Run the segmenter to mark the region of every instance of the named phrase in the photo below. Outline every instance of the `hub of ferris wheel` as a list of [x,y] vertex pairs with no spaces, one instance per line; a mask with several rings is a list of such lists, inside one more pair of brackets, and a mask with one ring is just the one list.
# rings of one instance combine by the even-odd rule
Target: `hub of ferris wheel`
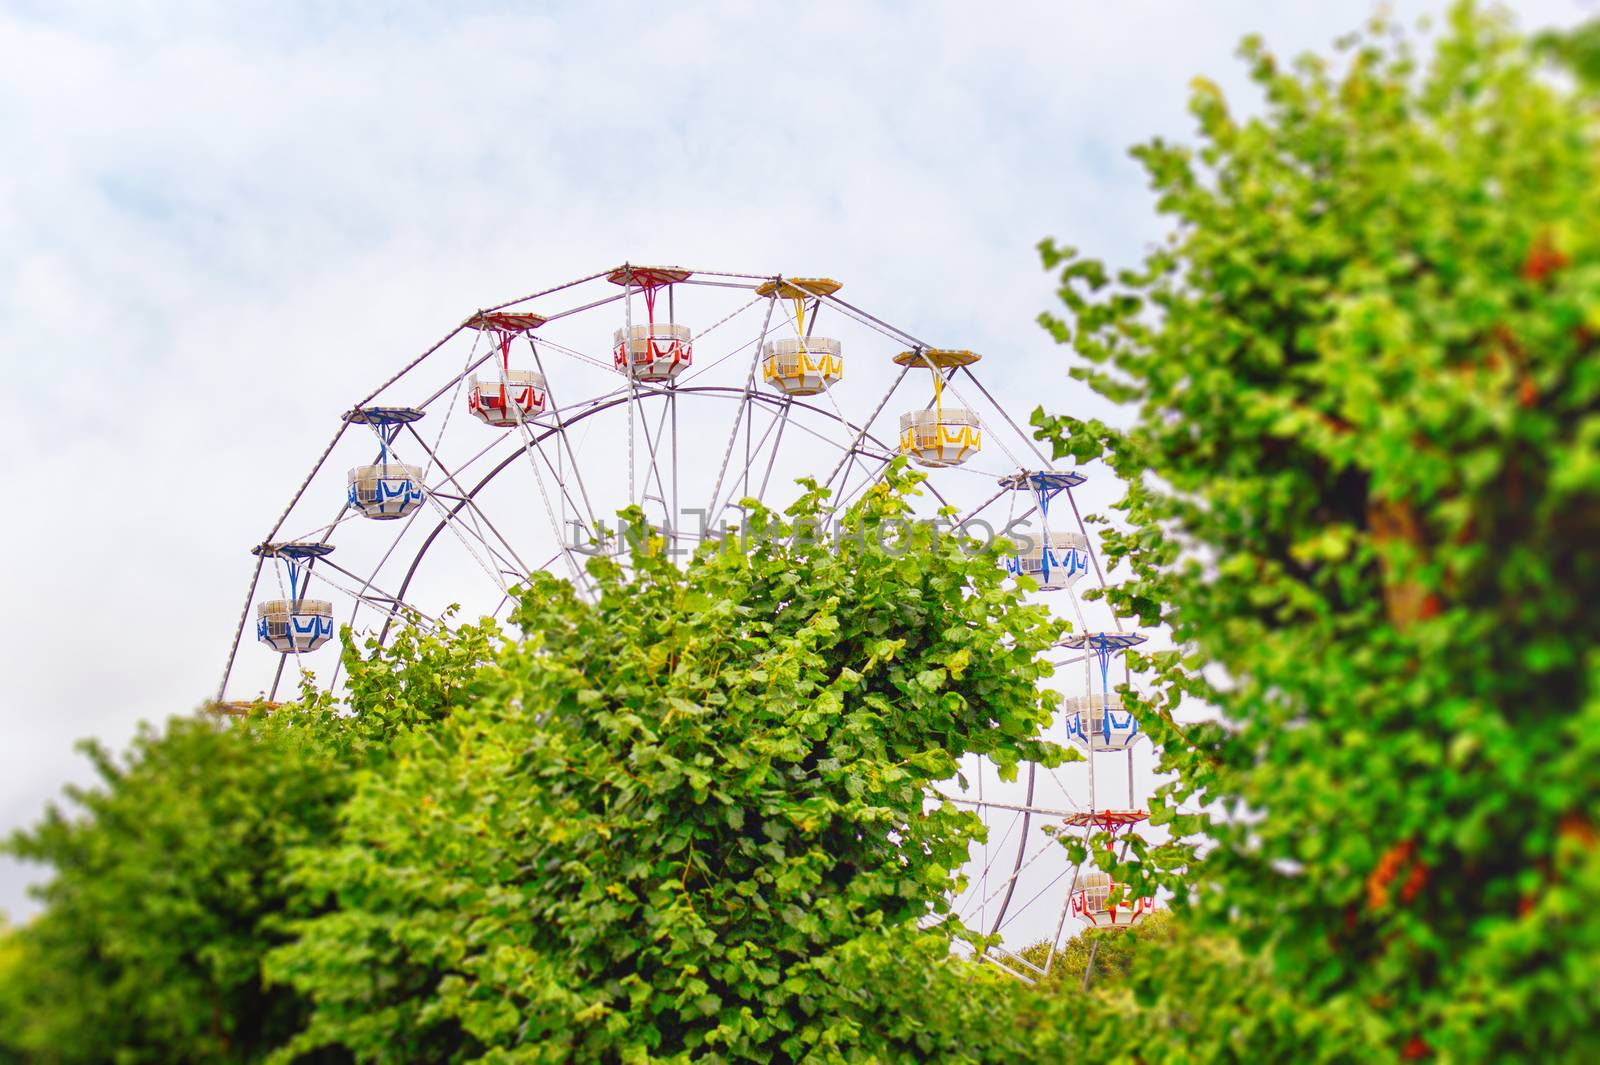
[[[307,595],[314,577],[354,603],[349,620],[366,609],[388,626],[401,615],[440,625],[411,600],[412,581],[431,545],[454,538],[508,599],[519,577],[565,560],[576,583],[584,576],[571,548],[558,546],[548,562],[523,558],[516,539],[497,526],[481,496],[499,472],[521,463],[532,472],[539,504],[559,538],[561,517],[590,535],[604,524],[578,454],[585,419],[626,412],[626,478],[612,467],[602,476],[615,492],[626,482],[628,506],[650,503],[675,514],[682,503],[681,453],[714,484],[702,512],[714,519],[744,496],[764,497],[783,456],[839,453],[824,485],[837,493],[838,507],[871,486],[897,455],[931,471],[925,486],[943,508],[955,505],[936,479],[960,476],[1001,489],[964,518],[975,521],[1003,497],[1042,524],[1001,558],[1006,570],[1027,589],[1068,601],[1077,616],[1076,631],[1062,643],[1084,663],[1083,687],[1060,697],[1059,734],[1086,753],[1090,803],[1064,812],[1035,805],[1035,770],[1030,767],[1024,803],[965,799],[985,812],[1016,811],[1021,825],[1011,870],[984,868],[983,906],[1000,899],[991,931],[1004,930],[1025,868],[1045,854],[1038,817],[1064,828],[1104,832],[1112,847],[1149,819],[1134,801],[1132,749],[1144,734],[1112,676],[1112,660],[1145,639],[1142,635],[1089,624],[1074,586],[1090,575],[1104,585],[1094,548],[1074,503],[1066,517],[1051,505],[1086,481],[1079,471],[1057,470],[972,373],[978,353],[923,341],[839,299],[842,284],[830,278],[706,273],[676,267],[626,265],[467,317],[456,331],[344,416],[344,427],[372,432],[371,459],[348,469],[337,519],[293,540],[277,538],[286,518],[313,503],[320,460],[257,554],[255,635],[278,658],[268,705],[289,662],[299,669],[334,636],[334,601]],[[899,374],[867,416],[846,414],[844,343],[816,331],[821,320],[878,334]],[[1125,928],[1155,909],[1154,899],[1124,899],[1108,874],[1078,868],[1059,912],[1093,927]],[[464,365],[431,394],[408,393],[395,405],[392,386],[454,337],[476,338]],[[370,573],[358,573],[331,560],[334,533],[354,535],[369,521],[400,533]],[[678,405],[691,399],[736,401],[732,431],[717,437],[695,423],[680,442]],[[697,331],[677,318],[685,296],[725,290],[748,302]],[[1104,806],[1097,789],[1096,764],[1118,754],[1128,759],[1127,804]],[[898,431],[879,430],[877,419],[903,382],[923,373],[929,386],[921,405],[899,414]],[[393,591],[382,582],[391,554],[427,514],[435,519]],[[738,314],[762,314],[760,332],[724,353],[710,345]],[[597,370],[609,381],[587,399],[557,403],[573,389],[572,375]],[[466,450],[459,461],[440,451],[452,413],[458,411]],[[701,384],[703,375],[733,357],[744,387]],[[556,295],[583,285],[599,286],[595,298],[571,307],[555,304]],[[603,330],[577,338],[560,330],[621,310]],[[216,707],[236,711],[250,703],[225,701],[239,643],[236,635]],[[277,597],[256,599],[263,572],[279,571]],[[995,449],[1011,464],[1001,476],[978,467]],[[972,399],[986,400],[994,413],[986,424]],[[585,354],[609,338],[608,358]],[[1005,971],[1029,978],[1020,960]],[[426,414],[437,433],[418,430]]]

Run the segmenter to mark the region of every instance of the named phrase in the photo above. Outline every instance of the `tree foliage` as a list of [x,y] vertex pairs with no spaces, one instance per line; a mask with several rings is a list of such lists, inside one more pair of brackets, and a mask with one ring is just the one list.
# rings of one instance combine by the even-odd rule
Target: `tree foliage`
[[[1043,258],[1059,274],[1065,313],[1044,323],[1089,363],[1075,374],[1138,413],[1128,430],[1041,413],[1034,420],[1060,455],[1106,459],[1128,485],[1121,528],[1106,531],[1107,554],[1130,565],[1132,579],[1109,597],[1148,625],[1168,625],[1180,651],[1148,656],[1158,682],[1139,702],[1176,780],[1157,797],[1155,819],[1209,843],[1176,878],[1146,867],[1187,902],[1197,929],[1270,963],[1270,985],[1239,987],[1232,957],[1142,987],[1146,1001],[1178,1039],[1140,1048],[1145,1061],[1232,1056],[1247,1037],[1257,1052],[1300,1059],[1403,1058],[1592,1060],[1600,1051],[1600,855],[1595,846],[1600,740],[1600,611],[1600,351],[1600,192],[1594,110],[1550,79],[1499,15],[1458,5],[1427,61],[1382,22],[1347,43],[1340,64],[1309,56],[1284,65],[1254,39],[1242,51],[1266,100],[1260,117],[1237,119],[1211,83],[1195,82],[1198,151],[1156,141],[1137,150],[1174,233],[1137,268],[1119,272],[1047,241]],[[1216,708],[1221,721],[1179,728],[1171,717],[1186,697]]]
[[597,602],[579,600],[568,584],[536,575],[514,615],[521,635],[507,640],[489,622],[429,636],[409,627],[386,647],[346,652],[348,707],[336,710],[323,695],[225,727],[197,718],[142,734],[122,764],[96,750],[102,786],[74,794],[82,815],[54,814],[10,848],[56,867],[42,916],[7,942],[22,958],[0,975],[0,1035],[41,1061],[357,1061],[992,1060],[1024,1054],[1050,1031],[1025,1025],[1001,978],[951,951],[968,934],[947,912],[956,874],[983,828],[976,816],[930,800],[929,783],[951,776],[962,753],[980,752],[1005,767],[1069,757],[1038,735],[1053,713],[1041,654],[1061,628],[1006,581],[993,555],[901,520],[917,479],[897,471],[859,507],[840,542],[813,533],[824,492],[813,490],[784,519],[748,501],[747,546],[710,545],[683,570],[638,544],[628,567],[596,558]]
[[1040,940],[1019,951],[1019,956],[1047,974],[1037,980],[1044,990],[1058,994],[1070,994],[1126,985],[1135,961],[1140,955],[1141,945],[1169,942],[1176,933],[1172,910],[1163,908],[1150,913],[1132,928],[1086,928],[1054,950],[1049,940]]
[[880,549],[875,542],[906,505],[893,491],[874,495],[855,537],[835,544],[802,535],[823,497],[815,492],[795,506],[791,524],[747,501],[755,550],[708,548],[682,570],[640,546],[630,573],[611,560],[592,561],[598,601],[579,600],[568,583],[536,575],[514,619],[524,633],[483,667],[475,694],[437,728],[406,735],[389,770],[360,775],[337,842],[301,853],[297,877],[329,910],[299,925],[299,939],[273,954],[268,971],[317,1001],[313,1023],[296,1046],[345,1045],[367,1061],[772,1060],[982,1060],[1003,1043],[1005,996],[972,996],[975,967],[952,959],[947,892],[981,826],[972,814],[926,804],[929,784],[954,774],[958,757],[976,750],[1012,768],[1022,758],[1058,761],[1062,753],[1034,737],[1051,716],[1040,655],[1059,627],[1004,583],[1001,568],[946,536]]
[[1592,19],[1571,29],[1563,31],[1551,30],[1537,35],[1533,40],[1536,50],[1575,77],[1579,84],[1591,92],[1600,88],[1600,19]]
[[30,1062],[254,1062],[303,1024],[304,1004],[288,989],[263,986],[260,959],[287,935],[281,922],[296,913],[297,903],[282,881],[286,851],[328,833],[347,790],[347,768],[327,746],[309,739],[316,730],[308,715],[304,728],[287,729],[262,720],[232,730],[202,718],[176,718],[161,733],[145,728],[120,762],[97,744],[85,747],[100,777],[100,787],[71,791],[80,811],[51,810],[41,825],[12,839],[12,853],[51,865],[55,874],[41,892],[46,909],[31,923],[10,932],[9,963],[0,968],[0,1036]]
[[[305,1025],[309,1003],[290,988],[265,982],[261,964],[268,951],[290,940],[290,921],[312,915],[314,904],[288,877],[291,852],[330,839],[357,772],[384,765],[395,734],[433,723],[460,695],[453,687],[488,649],[493,627],[466,624],[447,641],[426,641],[406,629],[386,651],[366,658],[348,653],[350,713],[310,689],[285,713],[256,712],[227,726],[207,715],[173,718],[162,731],[144,727],[120,761],[97,743],[83,745],[99,777],[98,787],[67,790],[76,809],[51,809],[40,825],[9,840],[10,853],[51,867],[53,876],[40,893],[46,908],[31,923],[10,931],[0,954],[0,1046],[37,1063],[144,1063],[257,1062],[292,1038]],[[349,1055],[331,1050],[302,1058],[307,1065],[346,1060]]]

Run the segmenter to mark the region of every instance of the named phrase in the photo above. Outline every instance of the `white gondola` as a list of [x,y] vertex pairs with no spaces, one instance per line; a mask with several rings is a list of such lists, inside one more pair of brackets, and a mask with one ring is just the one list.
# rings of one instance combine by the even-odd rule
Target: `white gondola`
[[1122,696],[1118,693],[1066,696],[1062,701],[1069,741],[1083,748],[1098,751],[1120,751],[1132,747],[1143,734],[1133,712],[1124,710]]
[[1085,536],[1076,532],[1051,532],[1048,537],[1048,547],[1043,537],[1034,536],[1021,546],[1017,554],[1003,557],[1003,564],[1008,572],[1014,576],[1026,575],[1034,580],[1042,591],[1053,591],[1069,588],[1090,569],[1089,542]]
[[804,397],[824,392],[841,382],[843,373],[842,346],[838,340],[810,335],[810,327],[822,305],[843,286],[832,278],[775,278],[764,282],[756,288],[757,295],[791,303],[795,336],[766,343],[762,350],[762,371],[764,384],[788,396]]
[[838,340],[818,337],[780,339],[765,345],[762,372],[764,383],[780,392],[793,396],[808,396],[818,394],[839,383],[843,375],[842,346]]
[[1122,928],[1134,925],[1155,909],[1156,904],[1153,898],[1122,898],[1114,905],[1109,901],[1117,886],[1108,874],[1098,869],[1083,874],[1070,899],[1070,909],[1073,915],[1090,925],[1099,928]]
[[917,463],[929,467],[944,467],[960,465],[982,448],[982,424],[973,410],[945,406],[942,399],[947,374],[974,364],[982,358],[977,353],[964,349],[918,349],[899,352],[893,360],[896,364],[910,368],[922,367],[930,371],[935,392],[930,408],[908,412],[900,416],[899,450]]
[[692,339],[689,327],[669,322],[636,325],[614,331],[614,368],[624,373],[631,372],[636,379],[647,381],[669,381],[692,364]]
[[297,602],[283,599],[263,601],[257,608],[257,639],[281,653],[304,653],[316,650],[331,639],[333,634],[333,609],[331,601],[302,599]]
[[902,414],[900,418],[900,450],[921,465],[935,468],[960,465],[982,448],[981,423],[976,413],[968,409],[946,407],[941,410],[919,410]]
[[475,374],[469,377],[467,400],[469,412],[486,424],[498,428],[510,428],[536,417],[544,411],[547,403],[547,385],[542,374],[535,371],[510,369],[512,340],[519,336],[525,337],[532,348],[533,334],[549,320],[544,316],[524,309],[516,311],[481,311],[467,319],[467,327],[492,336],[499,355],[498,366],[481,377]]
[[469,412],[486,424],[498,428],[508,428],[537,417],[544,412],[547,402],[546,379],[537,371],[505,370],[503,381],[500,372],[481,378],[474,374],[469,378],[468,401]]
[[256,631],[258,640],[281,653],[304,653],[316,650],[333,637],[333,608],[330,602],[306,597],[312,564],[334,552],[334,545],[321,541],[262,542],[250,551],[263,561],[272,560],[283,563],[288,579],[288,597],[264,601],[257,606]]
[[348,470],[348,506],[360,511],[367,517],[380,520],[391,520],[404,517],[421,506],[425,499],[422,469],[416,466],[391,462],[359,466]]

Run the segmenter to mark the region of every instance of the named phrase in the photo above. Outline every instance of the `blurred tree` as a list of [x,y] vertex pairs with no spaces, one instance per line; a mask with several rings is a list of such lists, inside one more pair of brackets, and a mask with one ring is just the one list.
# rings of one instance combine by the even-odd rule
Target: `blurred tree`
[[[1242,49],[1266,101],[1259,118],[1235,119],[1212,83],[1196,80],[1192,104],[1204,142],[1196,152],[1159,141],[1137,149],[1175,232],[1136,269],[1113,275],[1100,263],[1046,241],[1044,262],[1059,272],[1065,313],[1044,323],[1090,364],[1072,373],[1137,413],[1128,431],[1038,412],[1034,422],[1060,455],[1106,459],[1127,483],[1123,528],[1106,531],[1107,553],[1133,571],[1111,601],[1147,625],[1168,624],[1180,651],[1148,656],[1157,683],[1139,703],[1176,779],[1157,796],[1154,819],[1212,844],[1173,874],[1135,852],[1122,875],[1138,885],[1167,882],[1195,925],[1165,976],[1134,980],[1154,1038],[1137,1052],[1144,1061],[1236,1058],[1242,1046],[1273,1059],[1600,1060],[1600,851],[1594,846],[1600,798],[1600,652],[1600,255],[1600,189],[1594,109],[1541,72],[1535,53],[1498,14],[1459,4],[1425,62],[1381,20],[1349,42],[1338,65],[1311,55],[1283,65],[1255,39]],[[1222,722],[1176,727],[1171,716],[1185,696],[1220,710]],[[1268,964],[1266,983],[1235,979],[1258,959]],[[1196,943],[1238,946],[1197,960]]]
[[40,826],[13,838],[8,848],[16,855],[53,866],[53,877],[40,892],[45,911],[8,937],[9,964],[0,969],[0,1030],[31,1062],[253,1062],[300,1027],[304,1006],[292,991],[262,985],[259,960],[268,948],[286,937],[280,923],[296,906],[283,881],[285,850],[327,833],[345,792],[344,769],[330,751],[295,732],[266,726],[225,728],[203,718],[176,718],[161,732],[143,729],[122,763],[95,744],[85,747],[100,777],[100,787],[70,792],[82,812],[74,816],[53,808]]
[[[388,653],[364,659],[351,654],[350,717],[310,690],[292,712],[254,714],[226,725],[207,715],[172,719],[162,731],[144,727],[120,762],[97,743],[84,745],[100,779],[97,788],[67,790],[76,812],[52,808],[38,827],[15,835],[5,846],[13,855],[50,866],[52,877],[38,892],[45,908],[31,923],[8,933],[0,966],[0,1046],[14,1044],[25,1060],[42,1063],[124,1063],[255,1062],[291,1038],[304,1024],[307,1004],[289,988],[264,985],[260,960],[290,935],[286,921],[313,912],[287,876],[289,851],[329,839],[358,768],[381,765],[397,731],[435,720],[456,694],[449,685],[462,675],[460,664],[483,656],[494,629],[464,625],[450,644],[419,647],[409,632]],[[301,1059],[309,1064],[348,1059],[344,1053],[326,1052]]]
[[1535,49],[1570,70],[1580,83],[1592,90],[1600,87],[1600,19],[1592,19],[1569,30],[1544,32],[1534,37]]
[[27,1038],[24,1029],[26,1018],[18,1000],[22,980],[23,948],[14,928],[0,914],[0,1065],[13,1065],[24,1061],[24,1050]]

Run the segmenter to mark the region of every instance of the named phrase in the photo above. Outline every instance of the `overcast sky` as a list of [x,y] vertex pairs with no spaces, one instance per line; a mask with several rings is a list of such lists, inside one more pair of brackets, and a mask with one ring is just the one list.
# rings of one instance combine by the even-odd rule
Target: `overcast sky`
[[[1032,247],[1047,234],[1126,263],[1162,231],[1127,145],[1154,135],[1187,138],[1186,83],[1197,73],[1216,79],[1242,109],[1252,101],[1233,52],[1240,35],[1260,31],[1280,54],[1323,47],[1371,13],[1367,2],[884,3],[742,4],[79,3],[12,1],[0,17],[0,356],[7,372],[0,403],[5,511],[0,629],[0,830],[31,822],[65,783],[87,777],[72,741],[91,735],[121,746],[139,722],[191,710],[215,688],[258,543],[346,407],[473,309],[626,260],[846,279],[852,299],[897,323],[986,352],[986,381],[1022,416],[1036,404],[1076,411],[1087,401],[1064,378],[1065,357],[1032,322],[1051,294]],[[1592,9],[1577,0],[1533,0],[1516,5],[1526,26],[1574,22]],[[0,910],[25,916],[28,870],[0,863]],[[1396,4],[1405,19],[1438,5]]]

